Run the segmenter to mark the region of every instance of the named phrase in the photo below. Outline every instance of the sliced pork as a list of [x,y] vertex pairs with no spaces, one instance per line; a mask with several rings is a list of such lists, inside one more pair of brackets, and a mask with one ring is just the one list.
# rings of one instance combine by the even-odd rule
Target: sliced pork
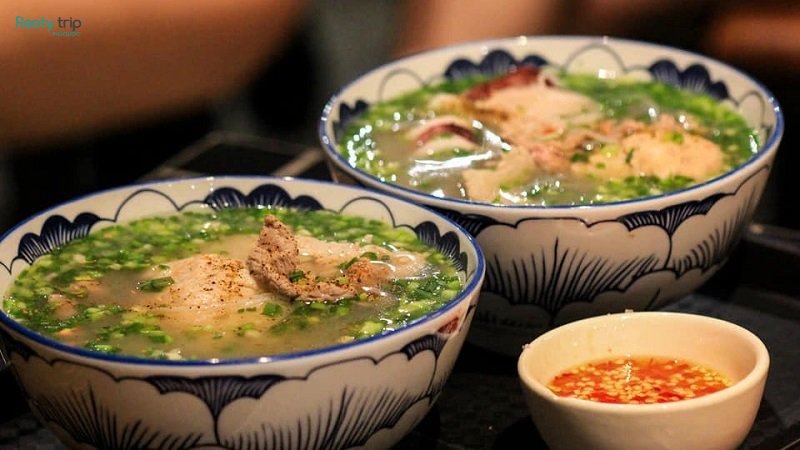
[[[305,236],[295,236],[289,228],[273,216],[267,215],[256,245],[247,259],[247,265],[253,277],[267,289],[297,300],[319,301],[334,300],[355,296],[363,292],[368,293],[393,278],[411,273],[418,273],[424,260],[422,255],[392,252],[377,245],[361,246],[351,243],[328,242]],[[365,254],[373,254],[379,258],[373,261]]]
[[154,273],[154,278],[167,277],[172,278],[172,284],[154,297],[149,297],[146,306],[153,308],[166,308],[173,311],[202,311],[241,306],[243,302],[258,295],[261,291],[255,280],[250,274],[244,261],[215,254],[202,254],[164,264],[163,268]]

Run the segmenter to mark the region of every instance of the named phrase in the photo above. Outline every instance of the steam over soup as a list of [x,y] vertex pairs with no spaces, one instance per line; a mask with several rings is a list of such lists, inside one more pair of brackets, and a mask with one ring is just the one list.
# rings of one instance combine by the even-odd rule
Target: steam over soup
[[617,201],[665,193],[699,183],[731,170],[759,150],[755,134],[740,115],[710,96],[657,82],[600,79],[593,76],[550,72],[533,67],[522,67],[491,80],[484,77],[445,81],[371,106],[346,128],[340,148],[351,164],[383,180],[440,197],[501,204],[576,205]]
[[259,356],[311,349],[370,336],[397,328],[442,306],[462,291],[464,281],[448,257],[421,242],[410,230],[391,227],[383,222],[322,211],[303,211],[285,208],[237,208],[208,213],[190,212],[164,217],[152,217],[99,230],[43,256],[18,276],[4,300],[4,311],[29,328],[69,344],[99,351],[154,358],[195,359]]

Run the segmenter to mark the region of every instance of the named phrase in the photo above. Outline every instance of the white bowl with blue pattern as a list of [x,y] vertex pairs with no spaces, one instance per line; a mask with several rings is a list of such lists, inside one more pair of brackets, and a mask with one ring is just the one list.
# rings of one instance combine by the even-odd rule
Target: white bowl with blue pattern
[[[487,274],[469,340],[482,347],[512,356],[519,353],[521,346],[552,327],[595,315],[632,310],[655,310],[697,289],[724,265],[753,216],[769,175],[785,128],[780,105],[767,88],[746,73],[714,59],[678,49],[643,42],[594,36],[522,36],[511,38],[474,42],[424,52],[389,63],[364,74],[332,96],[321,115],[318,133],[334,179],[393,194],[433,208],[455,220],[474,235],[486,254]],[[375,103],[425,85],[476,73],[500,74],[522,64],[560,68],[570,72],[627,75],[644,80],[657,80],[708,93],[735,108],[758,133],[763,149],[735,170],[698,185],[665,195],[593,206],[504,206],[442,198],[388,183],[355,167],[338,151],[337,140],[348,123]]]
[[210,448],[262,448],[305,449],[388,448],[413,429],[431,409],[445,385],[470,327],[485,271],[483,256],[474,239],[462,228],[445,217],[401,199],[350,186],[308,180],[261,177],[210,177],[142,183],[89,195],[44,211],[13,228],[0,239],[0,289],[4,294],[16,275],[38,258],[63,244],[105,226],[159,213],[263,205],[291,206],[327,210],[373,218],[414,231],[422,240],[449,255],[466,277],[465,290],[442,308],[395,331],[318,350],[237,360],[167,361],[109,355],[71,347],[31,331],[0,310],[0,362],[8,362],[34,413],[67,445],[74,448],[137,448],[160,449]]

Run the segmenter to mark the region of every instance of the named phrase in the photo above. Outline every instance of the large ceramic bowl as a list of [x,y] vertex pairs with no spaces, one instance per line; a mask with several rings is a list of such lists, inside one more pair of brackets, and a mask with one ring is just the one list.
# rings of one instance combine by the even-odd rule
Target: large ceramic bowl
[[[476,237],[487,258],[487,274],[470,337],[475,344],[514,356],[524,343],[555,326],[602,313],[657,309],[703,285],[726,261],[755,212],[775,158],[785,125],[777,100],[761,83],[735,68],[708,57],[649,43],[603,37],[544,36],[512,38],[468,43],[412,55],[369,71],[338,91],[324,107],[318,133],[335,180],[394,194],[433,208],[456,220]],[[345,156],[339,142],[346,127],[373,104],[423,86],[476,74],[502,74],[523,64],[606,77],[629,77],[641,80],[656,80],[707,93],[736,109],[757,133],[762,149],[733,171],[681,191],[639,199],[586,206],[503,206],[434,196],[384,181],[360,169]]]
[[109,355],[68,346],[29,330],[0,309],[0,338],[2,354],[19,383],[33,412],[71,448],[141,448],[162,449],[193,448],[330,448],[388,448],[421,421],[441,393],[470,326],[484,274],[483,255],[471,236],[453,222],[431,211],[399,199],[357,188],[312,181],[258,177],[211,177],[139,184],[89,195],[42,212],[12,229],[0,240],[0,291],[5,292],[18,273],[58,246],[112,224],[154,214],[194,210],[212,210],[242,206],[271,205],[326,210],[368,217],[411,230],[425,242],[434,245],[451,258],[465,275],[465,289],[441,309],[393,332],[317,350],[245,359],[168,361]]

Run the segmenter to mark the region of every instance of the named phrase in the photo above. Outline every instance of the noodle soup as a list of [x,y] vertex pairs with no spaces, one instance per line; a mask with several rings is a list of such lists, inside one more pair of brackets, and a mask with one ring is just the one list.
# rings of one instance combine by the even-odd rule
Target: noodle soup
[[639,198],[675,191],[728,173],[760,150],[757,135],[739,114],[707,94],[690,91],[656,81],[607,80],[588,75],[564,73],[523,64],[509,73],[491,78],[480,76],[446,81],[373,104],[359,117],[347,125],[338,147],[352,165],[385,181],[439,197],[507,205],[587,205]]
[[359,339],[394,330],[444,305],[462,291],[464,282],[450,259],[421,241],[410,230],[393,228],[383,222],[328,212],[273,207],[224,209],[213,213],[187,212],[170,216],[150,217],[103,229],[68,244],[44,256],[19,275],[4,298],[4,308],[8,315],[31,329],[72,345],[101,352],[161,359],[195,359],[252,357],[306,350]]

